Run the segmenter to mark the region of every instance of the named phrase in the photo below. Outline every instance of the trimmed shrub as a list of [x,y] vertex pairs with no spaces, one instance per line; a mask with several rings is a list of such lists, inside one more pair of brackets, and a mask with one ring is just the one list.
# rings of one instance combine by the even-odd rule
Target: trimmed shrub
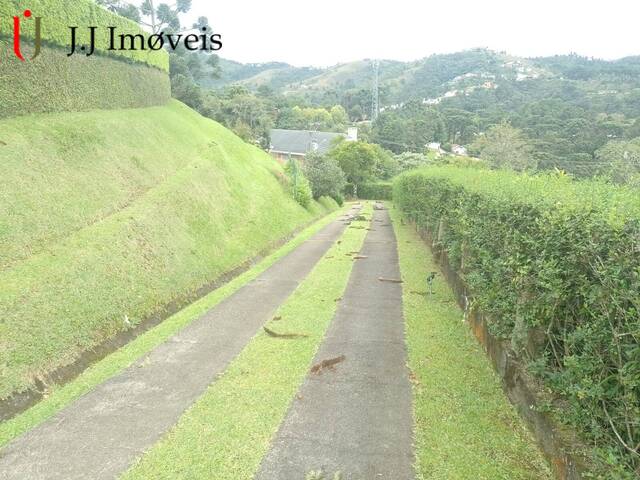
[[305,208],[309,207],[313,198],[311,187],[306,177],[305,177],[296,160],[292,158],[289,161],[285,169],[290,181],[290,191],[292,196],[299,204]]
[[346,183],[346,179],[344,173],[336,161],[330,157],[314,154],[310,154],[306,156],[302,165],[305,175],[309,181],[312,189],[314,198],[317,199],[323,196],[328,196],[337,199],[341,197],[341,193]]
[[486,314],[491,331],[501,338],[510,340],[514,350],[562,401],[562,419],[581,431],[607,466],[604,478],[634,478],[640,463],[638,455],[632,452],[640,443],[640,196],[630,188],[616,187],[597,181],[575,182],[568,178],[549,174],[536,176],[450,167],[431,167],[400,175],[394,183],[394,202],[418,227],[439,233],[439,241],[471,291],[474,301]]
[[[125,51],[108,51],[109,41],[109,32],[106,27],[112,26],[117,28],[116,33],[139,34],[147,35],[135,22],[110,12],[90,0],[0,0],[0,33],[12,32],[12,17],[20,15],[26,9],[30,9],[34,16],[42,16],[42,40],[64,48],[68,48],[70,36],[69,26],[78,26],[77,33],[77,44],[89,44],[89,33],[88,26],[97,26],[95,43],[97,51],[108,55],[126,58],[156,67],[166,72],[170,71],[168,53],[163,50],[153,51],[149,50]],[[32,20],[24,20],[22,24],[21,35],[27,38],[33,38],[35,34]]]
[[165,104],[171,99],[169,76],[161,71],[143,64],[132,63],[105,56],[98,57],[74,56],[68,58],[61,48],[43,46],[41,55],[33,61],[23,62],[5,52],[11,51],[7,43],[0,40],[0,118],[32,113],[79,111],[94,109],[136,108]]
[[365,183],[358,186],[357,193],[358,198],[362,199],[379,200],[392,200],[392,184],[387,182],[379,182],[377,183]]

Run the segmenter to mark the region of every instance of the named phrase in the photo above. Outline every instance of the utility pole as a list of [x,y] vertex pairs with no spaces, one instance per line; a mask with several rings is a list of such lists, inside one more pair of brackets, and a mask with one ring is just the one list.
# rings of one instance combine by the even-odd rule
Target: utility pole
[[372,99],[372,107],[371,118],[373,122],[377,119],[379,111],[379,65],[380,63],[378,59],[372,61],[373,73]]

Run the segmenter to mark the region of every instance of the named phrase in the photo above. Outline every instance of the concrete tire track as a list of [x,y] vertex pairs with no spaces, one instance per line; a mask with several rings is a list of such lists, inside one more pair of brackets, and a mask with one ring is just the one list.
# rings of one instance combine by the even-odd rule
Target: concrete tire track
[[[260,328],[295,289],[343,232],[346,226],[344,219],[337,219],[247,284],[128,368],[69,405],[49,419],[16,439],[0,450],[0,480],[36,480],[113,479],[126,470],[136,458],[155,443],[195,401],[239,353]],[[359,207],[355,206],[350,213],[355,213]]]
[[324,479],[331,480],[339,471],[341,480],[409,480],[414,478],[413,429],[411,390],[408,376],[402,307],[402,286],[397,283],[382,281],[378,278],[399,279],[400,275],[395,237],[387,211],[375,210],[371,230],[365,239],[361,254],[367,258],[356,260],[342,301],[313,363],[343,355],[345,359],[330,369],[308,375],[295,398],[257,475],[255,480],[301,480],[311,472],[322,472]]

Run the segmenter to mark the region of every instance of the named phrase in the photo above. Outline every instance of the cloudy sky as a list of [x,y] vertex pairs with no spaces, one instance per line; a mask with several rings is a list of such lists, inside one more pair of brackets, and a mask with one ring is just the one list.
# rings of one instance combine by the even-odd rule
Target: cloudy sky
[[299,66],[309,65],[324,66],[365,58],[384,58],[402,60],[413,60],[435,53],[446,53],[477,47],[485,47],[524,56],[539,56],[574,52],[584,55],[610,59],[640,54],[640,3],[636,0],[579,1],[573,0],[437,0],[396,0],[383,2],[374,0],[268,0],[193,0],[193,9],[186,21],[200,15],[208,16],[211,24],[223,37],[224,46],[220,56],[244,62],[284,61]]

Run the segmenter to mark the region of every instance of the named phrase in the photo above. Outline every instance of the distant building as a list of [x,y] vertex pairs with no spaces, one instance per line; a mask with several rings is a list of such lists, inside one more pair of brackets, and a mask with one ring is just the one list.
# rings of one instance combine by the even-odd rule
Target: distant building
[[358,128],[356,127],[349,127],[347,131],[347,140],[350,141],[357,141],[358,139]]
[[441,143],[437,142],[431,142],[426,145],[426,146],[428,150],[433,151],[440,152],[442,151],[441,147]]
[[467,155],[467,150],[464,146],[458,145],[452,145],[451,152],[457,155]]
[[320,154],[324,154],[328,152],[339,138],[343,138],[349,141],[357,141],[357,127],[350,127],[347,134],[340,133],[312,131],[308,130],[295,130],[273,129],[270,132],[270,146],[269,153],[280,162],[285,162],[289,157],[293,158],[302,159],[310,152],[316,152]]

